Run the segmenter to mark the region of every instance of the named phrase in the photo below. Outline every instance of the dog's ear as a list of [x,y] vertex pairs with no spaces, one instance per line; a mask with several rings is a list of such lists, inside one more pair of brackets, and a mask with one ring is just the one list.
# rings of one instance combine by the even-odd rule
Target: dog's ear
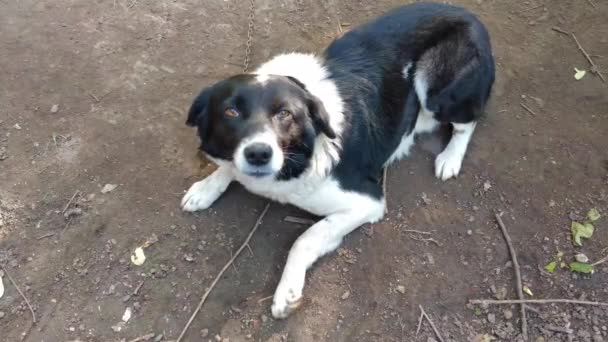
[[306,92],[308,97],[307,102],[308,110],[311,116],[314,125],[316,130],[323,132],[328,138],[332,139],[336,138],[336,134],[330,124],[329,119],[329,115],[326,110],[322,102],[316,97],[309,92],[304,84],[296,78],[291,76],[287,76],[288,79],[300,87]]
[[212,91],[212,87],[204,88],[195,99],[192,104],[185,124],[192,127],[197,125],[198,122],[205,119],[207,115],[207,109]]
[[330,124],[329,115],[322,102],[316,97],[311,94],[308,100],[308,109],[312,119],[315,128],[325,134],[328,138],[332,139],[336,138],[336,134]]

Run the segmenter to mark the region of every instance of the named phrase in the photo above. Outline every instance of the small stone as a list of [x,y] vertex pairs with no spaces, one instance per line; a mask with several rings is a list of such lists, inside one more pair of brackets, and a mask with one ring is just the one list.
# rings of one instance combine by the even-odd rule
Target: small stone
[[17,130],[21,130],[22,128],[17,122],[14,126],[15,129]]
[[206,329],[202,329],[200,333],[200,334],[202,338],[206,338],[209,334],[209,330],[205,328]]
[[2,161],[8,158],[8,153],[5,147],[0,147],[0,161]]
[[262,322],[265,323],[267,322],[268,318],[266,315],[262,314],[261,317]]
[[115,184],[105,184],[101,190],[101,193],[106,194],[104,193],[108,193],[116,189],[117,187],[117,185]]
[[126,302],[130,300],[131,296],[130,295],[126,295],[124,296],[123,296],[121,300],[123,301],[121,302]]
[[605,341],[601,335],[599,334],[595,334],[593,337],[593,342],[603,342]]
[[467,230],[467,235],[471,236],[473,234],[472,230]]
[[67,210],[66,210],[64,214],[65,219],[66,218],[69,218],[82,215],[82,209],[80,208],[71,208]]
[[154,342],[160,342],[163,338],[163,334],[159,334],[154,338]]
[[500,287],[502,288],[497,289],[496,294],[496,299],[500,300],[504,300],[506,298],[507,294],[507,289],[504,287]]
[[545,338],[542,336],[540,336],[536,338],[535,341],[536,342],[545,342]]
[[344,300],[348,299],[350,295],[350,291],[347,291],[343,293],[341,297],[342,300]]
[[557,203],[553,200],[550,200],[549,203],[549,207],[554,207],[556,204]]
[[399,285],[396,287],[396,291],[402,294],[405,294],[406,289],[405,286],[401,285]]
[[495,324],[496,320],[496,317],[494,313],[489,313],[487,316],[488,322],[492,324]]
[[50,110],[50,112],[54,114],[58,112],[59,108],[59,105],[58,104],[54,104],[54,106],[53,104]]
[[507,309],[503,311],[503,312],[505,319],[511,319],[513,316],[513,312],[511,310]]
[[192,254],[186,253],[184,256],[184,260],[188,262],[194,262],[195,260],[194,256]]
[[489,181],[485,181],[487,182],[484,182],[483,187],[484,191],[488,191],[491,187],[491,183]]
[[575,255],[575,260],[578,262],[583,263],[587,263],[589,262],[589,258],[584,254],[580,253]]
[[4,318],[5,317],[5,313],[2,311],[0,311],[0,319]]

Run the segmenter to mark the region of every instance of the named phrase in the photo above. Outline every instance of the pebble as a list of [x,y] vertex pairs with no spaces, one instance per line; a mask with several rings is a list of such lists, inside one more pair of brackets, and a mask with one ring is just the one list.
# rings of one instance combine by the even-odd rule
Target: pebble
[[108,193],[116,189],[117,187],[117,185],[113,184],[105,184],[101,190],[101,193],[106,194],[104,193]]
[[163,338],[163,334],[161,334],[157,335],[154,339],[154,342],[160,342]]
[[513,316],[513,312],[511,310],[507,309],[503,311],[503,312],[505,319],[511,319]]
[[489,323],[494,324],[495,324],[496,320],[496,318],[495,314],[491,313],[490,312],[487,316],[487,318],[489,322]]
[[2,311],[0,311],[0,319],[4,318],[5,317],[5,313]]
[[467,230],[467,235],[469,235],[469,236],[473,234],[472,230]]
[[262,322],[265,323],[267,322],[268,318],[266,315],[262,314],[261,317]]
[[54,106],[53,104],[50,110],[50,112],[54,114],[58,112],[59,108],[59,105],[58,104],[54,104]]
[[342,300],[344,300],[348,299],[350,295],[350,291],[347,291],[343,293],[341,297]]
[[589,258],[584,254],[580,253],[575,255],[575,260],[578,262],[583,263],[587,263],[589,262]]
[[205,328],[206,329],[202,329],[200,333],[202,338],[206,338],[208,336],[209,332],[209,330]]
[[399,285],[396,287],[396,291],[402,294],[405,294],[406,289],[405,286],[401,285]]

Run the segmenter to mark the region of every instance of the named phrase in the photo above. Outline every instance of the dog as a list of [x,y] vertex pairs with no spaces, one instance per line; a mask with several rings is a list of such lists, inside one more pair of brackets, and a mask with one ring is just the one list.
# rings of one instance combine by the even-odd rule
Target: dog
[[287,53],[276,56],[251,73],[237,75],[220,81],[202,90],[191,105],[186,124],[197,127],[201,143],[200,150],[219,167],[206,178],[193,184],[180,203],[184,211],[206,210],[235,180],[254,193],[279,202],[291,204],[323,218],[298,237],[289,252],[281,278],[273,297],[271,311],[274,318],[285,318],[301,304],[307,269],[322,256],[336,249],[344,237],[362,224],[378,222],[385,213],[385,200],[381,183],[383,169],[395,161],[407,156],[417,134],[432,131],[443,123],[453,127],[448,145],[435,159],[435,176],[444,181],[458,175],[469,142],[490,95],[495,76],[495,68],[488,32],[477,17],[463,8],[439,3],[416,3],[395,9],[371,22],[350,31],[332,42],[322,54]]

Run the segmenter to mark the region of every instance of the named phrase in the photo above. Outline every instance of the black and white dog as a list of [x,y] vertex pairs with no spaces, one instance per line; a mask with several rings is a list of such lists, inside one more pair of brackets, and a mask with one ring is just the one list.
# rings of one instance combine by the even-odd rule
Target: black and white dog
[[317,259],[338,247],[344,236],[363,224],[380,220],[385,212],[385,201],[380,182],[383,168],[408,154],[417,133],[429,132],[441,124],[452,124],[452,139],[435,160],[435,175],[443,181],[458,175],[469,141],[490,94],[495,72],[488,33],[481,22],[471,13],[459,7],[436,3],[417,3],[399,8],[338,38],[320,55],[294,53],[279,55],[259,67],[254,73],[237,75],[221,81],[203,90],[193,102],[186,124],[198,127],[202,151],[219,166],[213,174],[191,186],[182,201],[183,211],[205,210],[236,180],[252,192],[283,203],[289,203],[324,218],[315,224],[299,237],[291,249],[271,307],[273,317],[284,318],[298,306],[302,297],[306,271]]

